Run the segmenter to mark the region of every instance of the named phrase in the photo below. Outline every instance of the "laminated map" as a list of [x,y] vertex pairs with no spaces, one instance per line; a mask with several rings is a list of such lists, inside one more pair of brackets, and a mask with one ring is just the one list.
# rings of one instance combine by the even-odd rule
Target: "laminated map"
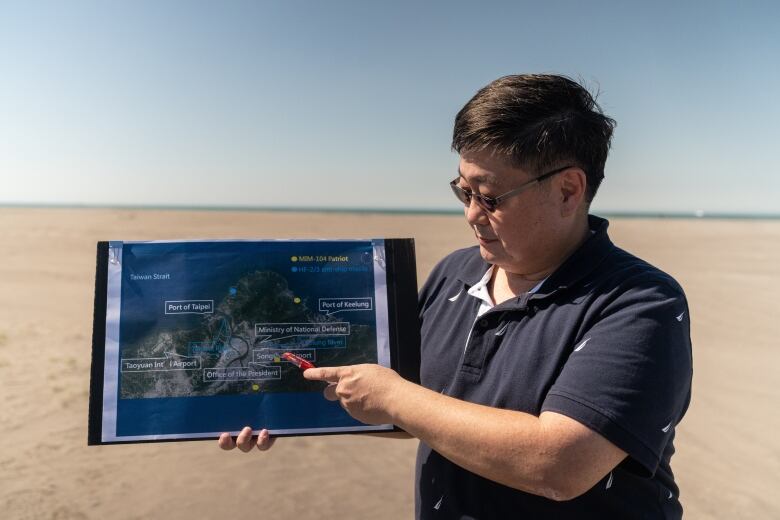
[[113,242],[98,242],[88,436],[88,444],[205,439],[217,438],[221,432],[236,433],[245,426],[268,429],[274,436],[391,431],[394,425],[366,425],[350,417],[338,403],[324,399],[324,382],[304,380],[301,370],[289,360],[291,354],[316,366],[340,366],[372,362],[392,368],[411,381],[419,381],[419,330],[416,314],[416,273],[412,239],[375,239],[371,240],[240,240]]

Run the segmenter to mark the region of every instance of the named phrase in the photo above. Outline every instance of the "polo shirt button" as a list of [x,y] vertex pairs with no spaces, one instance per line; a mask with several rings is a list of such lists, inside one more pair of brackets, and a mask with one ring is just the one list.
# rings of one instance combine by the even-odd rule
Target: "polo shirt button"
[[487,327],[489,322],[488,321],[487,319],[481,319],[479,323],[480,327],[485,328]]

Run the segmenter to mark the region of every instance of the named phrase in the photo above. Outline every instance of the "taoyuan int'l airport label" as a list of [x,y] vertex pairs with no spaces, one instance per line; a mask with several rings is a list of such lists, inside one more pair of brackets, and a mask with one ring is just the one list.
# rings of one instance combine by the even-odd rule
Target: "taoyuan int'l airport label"
[[123,358],[121,361],[121,372],[139,372],[162,371],[187,370],[196,370],[201,369],[201,357],[194,357],[182,356],[166,352],[166,357],[160,358]]

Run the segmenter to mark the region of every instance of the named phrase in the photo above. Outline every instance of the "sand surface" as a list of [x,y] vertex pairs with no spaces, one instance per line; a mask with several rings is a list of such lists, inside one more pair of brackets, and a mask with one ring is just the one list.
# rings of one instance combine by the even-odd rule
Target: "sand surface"
[[[270,453],[221,452],[213,441],[125,446],[87,447],[86,436],[94,272],[95,241],[108,239],[329,237],[415,237],[418,256],[418,275],[421,283],[436,261],[455,248],[472,244],[470,232],[460,217],[296,213],[30,209],[0,208],[0,517],[12,519],[85,519],[300,518],[399,519],[413,516],[413,466],[416,441],[379,439],[353,435],[281,439]],[[613,241],[674,275],[685,288],[690,301],[694,347],[694,394],[691,408],[678,429],[673,467],[681,487],[681,498],[688,518],[780,518],[780,415],[779,411],[780,339],[780,221],[656,220],[614,219],[610,228]]]

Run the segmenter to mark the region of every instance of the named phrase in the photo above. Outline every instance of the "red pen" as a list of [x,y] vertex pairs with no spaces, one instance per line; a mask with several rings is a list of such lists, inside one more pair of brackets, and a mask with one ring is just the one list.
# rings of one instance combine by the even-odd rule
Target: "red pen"
[[297,366],[301,371],[304,371],[311,368],[315,368],[314,364],[296,355],[289,352],[286,352],[281,355],[281,357]]

